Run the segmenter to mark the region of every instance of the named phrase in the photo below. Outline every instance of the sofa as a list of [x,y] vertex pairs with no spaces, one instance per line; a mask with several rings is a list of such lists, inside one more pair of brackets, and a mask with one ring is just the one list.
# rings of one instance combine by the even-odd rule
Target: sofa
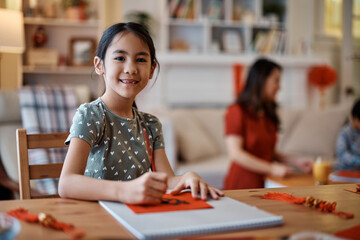
[[[224,138],[224,119],[225,109],[221,108],[179,108],[170,110],[165,114],[160,114],[160,116],[168,116],[164,120],[163,128],[165,139],[165,144],[167,153],[171,166],[176,174],[181,174],[190,171],[195,171],[210,184],[218,188],[222,189],[224,179],[230,163],[227,153]],[[351,104],[344,104],[329,107],[323,110],[301,109],[290,109],[280,108],[278,113],[281,121],[280,131],[278,135],[277,150],[284,153],[311,157],[324,156],[334,158],[336,151],[336,140],[338,133],[345,124],[348,118]]]

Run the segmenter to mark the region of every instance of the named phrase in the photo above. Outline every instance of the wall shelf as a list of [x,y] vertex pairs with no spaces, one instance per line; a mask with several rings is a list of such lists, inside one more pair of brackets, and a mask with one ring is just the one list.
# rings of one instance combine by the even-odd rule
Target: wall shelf
[[94,67],[92,66],[59,66],[55,67],[37,66],[32,66],[26,65],[24,66],[23,67],[23,73],[26,74],[47,74],[68,75],[86,75],[90,76],[93,71]]
[[306,67],[317,64],[323,64],[325,60],[317,56],[305,55],[294,56],[282,55],[275,55],[273,54],[269,55],[247,54],[215,54],[181,53],[166,53],[164,54],[159,54],[158,58],[161,65],[172,66],[197,66],[195,65],[204,66],[230,66],[236,62],[240,63],[244,65],[250,65],[253,61],[259,57],[267,57],[272,59],[284,66],[295,67]]
[[36,25],[53,26],[66,27],[91,27],[96,28],[100,25],[98,20],[88,20],[84,21],[76,20],[71,20],[60,18],[39,18],[25,17],[23,22],[27,25]]

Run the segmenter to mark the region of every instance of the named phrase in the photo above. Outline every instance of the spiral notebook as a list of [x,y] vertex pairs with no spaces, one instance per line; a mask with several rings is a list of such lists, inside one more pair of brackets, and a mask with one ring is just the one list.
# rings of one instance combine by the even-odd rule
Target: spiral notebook
[[254,207],[227,197],[223,197],[219,200],[210,200],[206,202],[213,206],[212,208],[193,210],[140,214],[136,214],[124,204],[117,202],[99,201],[100,205],[103,207],[139,239],[152,239],[171,238],[195,235],[241,230],[256,228],[269,227],[283,224],[283,217],[274,215]]

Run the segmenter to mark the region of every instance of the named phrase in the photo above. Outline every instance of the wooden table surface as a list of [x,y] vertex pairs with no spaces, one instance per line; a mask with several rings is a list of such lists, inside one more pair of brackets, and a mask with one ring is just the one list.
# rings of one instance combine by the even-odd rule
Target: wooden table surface
[[[331,234],[343,229],[360,224],[360,194],[349,192],[343,189],[348,188],[355,189],[356,184],[338,184],[334,185],[293,187],[269,189],[234,190],[224,192],[227,196],[248,204],[256,206],[264,210],[284,217],[284,223],[282,226],[252,230],[215,234],[208,236],[202,236],[198,239],[205,238],[231,238],[243,236],[270,237],[277,237],[288,236],[295,233],[303,231],[320,231],[324,233]],[[0,212],[4,212],[18,207],[22,207],[28,210],[32,213],[44,212],[52,215],[60,221],[71,223],[80,228],[84,229],[86,233],[85,239],[134,239],[134,236],[128,231],[105,210],[96,202],[80,201],[76,200],[55,198],[55,199],[17,200],[0,201]],[[316,198],[328,201],[337,201],[337,211],[351,212],[355,214],[354,219],[343,219],[333,214],[323,213],[319,213],[317,210],[300,205],[273,200],[262,199],[263,194],[274,191],[292,194],[297,197],[304,197],[311,195]],[[70,239],[65,233],[51,229],[46,228],[36,224],[21,222],[21,230],[17,239]]]

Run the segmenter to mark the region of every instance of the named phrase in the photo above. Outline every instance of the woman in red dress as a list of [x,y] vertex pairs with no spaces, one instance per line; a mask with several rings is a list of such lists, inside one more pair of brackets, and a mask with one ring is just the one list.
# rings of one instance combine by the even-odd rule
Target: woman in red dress
[[277,139],[277,131],[279,127],[279,119],[276,112],[277,107],[276,100],[276,95],[280,87],[280,82],[282,67],[276,63],[263,58],[256,61],[249,70],[244,91],[238,97],[235,103],[228,107],[225,117],[225,126],[226,144],[229,156],[232,161],[224,183],[224,189],[228,190],[233,189],[264,188],[264,179],[266,175],[282,177],[293,173],[292,169],[286,164],[292,164],[304,172],[310,172],[312,168],[312,159],[286,155],[275,152],[275,147]]

